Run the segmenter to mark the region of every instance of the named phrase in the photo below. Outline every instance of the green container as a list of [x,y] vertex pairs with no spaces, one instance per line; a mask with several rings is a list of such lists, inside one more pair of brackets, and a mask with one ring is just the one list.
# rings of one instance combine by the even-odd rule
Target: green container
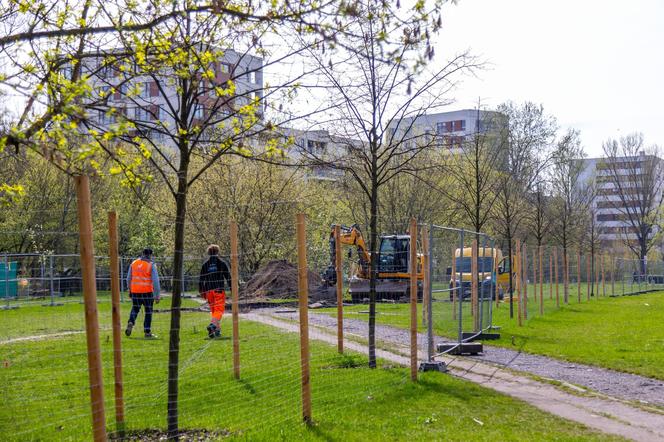
[[17,275],[17,262],[9,262],[8,266],[6,262],[0,262],[0,298],[8,297],[13,298],[17,297],[18,292]]

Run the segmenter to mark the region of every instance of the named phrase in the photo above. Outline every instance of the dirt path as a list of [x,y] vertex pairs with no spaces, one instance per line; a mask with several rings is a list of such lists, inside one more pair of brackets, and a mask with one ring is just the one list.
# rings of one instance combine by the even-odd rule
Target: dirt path
[[[540,409],[564,418],[578,422],[600,431],[621,436],[638,441],[664,441],[664,414],[646,411],[609,397],[581,396],[563,390],[549,383],[538,381],[528,376],[524,376],[477,359],[443,357],[452,374],[479,384],[524,401]],[[404,365],[410,362],[404,354],[405,348],[401,339],[392,339],[396,336],[401,337],[402,330],[381,326],[380,340],[384,347],[389,345],[392,351],[377,350],[377,357]],[[292,332],[298,332],[299,328],[292,313],[279,314],[273,310],[243,314],[244,319],[260,322]],[[332,344],[336,344],[336,325],[331,326],[322,318],[327,315],[310,314],[310,338]],[[365,345],[346,338],[345,343],[346,348],[363,353],[367,351]],[[349,334],[363,337],[355,330],[349,330]],[[424,343],[422,335],[420,344]]]

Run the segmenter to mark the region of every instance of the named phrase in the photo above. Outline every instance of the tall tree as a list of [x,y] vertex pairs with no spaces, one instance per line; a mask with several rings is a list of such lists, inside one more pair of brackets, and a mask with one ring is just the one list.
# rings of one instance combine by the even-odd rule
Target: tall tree
[[624,224],[621,237],[624,243],[641,262],[641,272],[645,274],[645,258],[655,244],[655,235],[662,227],[660,216],[664,194],[664,166],[660,157],[661,151],[658,145],[645,146],[642,133],[633,133],[616,140],[609,140],[602,144],[606,159],[599,166],[606,172],[597,178],[603,184],[598,190],[598,204],[615,209],[617,213],[616,220]]

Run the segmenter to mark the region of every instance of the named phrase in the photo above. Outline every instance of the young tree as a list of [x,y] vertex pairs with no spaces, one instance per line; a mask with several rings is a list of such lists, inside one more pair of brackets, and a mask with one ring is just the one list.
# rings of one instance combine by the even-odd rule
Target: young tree
[[[552,209],[555,221],[553,235],[562,247],[563,251],[563,269],[568,269],[569,249],[572,242],[576,241],[580,242],[584,216],[592,200],[591,184],[582,180],[582,173],[584,168],[583,159],[585,154],[580,141],[579,132],[575,130],[569,130],[558,142],[552,158],[552,166],[551,177],[553,194]],[[569,290],[565,283],[564,302],[568,304]]]
[[[330,58],[321,51],[312,51],[311,55],[322,75],[320,83],[329,94],[329,121],[318,126],[328,130],[335,138],[338,148],[324,156],[309,151],[305,159],[310,163],[342,170],[359,188],[369,210],[369,250],[372,257],[377,256],[381,196],[385,186],[399,175],[413,173],[421,167],[415,161],[421,154],[438,145],[436,138],[423,127],[419,118],[426,112],[432,112],[449,101],[444,98],[456,74],[470,69],[476,63],[466,54],[458,55],[433,72],[428,68],[427,62],[434,54],[428,37],[440,27],[440,3],[419,2],[409,11],[392,9],[383,13],[381,9],[384,3],[374,0],[364,0],[354,4],[357,19],[351,23],[344,45],[348,50],[340,51],[337,57]],[[376,368],[375,333],[377,263],[373,258],[369,264],[369,367]]]
[[553,224],[554,218],[550,207],[551,195],[550,183],[543,179],[535,183],[533,191],[530,194],[528,199],[531,207],[530,213],[526,218],[527,227],[534,237],[538,248],[545,243],[545,239],[549,234]]
[[[529,197],[536,183],[541,179],[541,175],[548,162],[549,150],[557,129],[557,124],[555,118],[545,113],[542,105],[526,102],[519,106],[510,101],[499,106],[497,110],[505,117],[506,123],[503,127],[503,150],[504,163],[500,175],[494,212],[498,230],[507,243],[509,268],[513,268],[513,241],[520,230],[530,211]],[[510,317],[513,317],[513,275],[510,270]]]
[[641,262],[641,273],[645,273],[645,258],[655,244],[655,235],[661,228],[660,213],[664,196],[664,165],[659,157],[661,153],[658,145],[645,146],[643,135],[639,133],[633,133],[616,140],[609,140],[602,144],[606,159],[600,165],[607,173],[600,178],[606,185],[598,189],[598,202],[616,210],[618,220],[625,224],[622,238],[624,243]]
[[468,226],[475,232],[482,232],[491,218],[491,212],[498,195],[498,186],[500,182],[499,171],[504,160],[503,149],[504,145],[502,125],[506,122],[498,115],[492,112],[483,117],[478,106],[477,113],[477,124],[472,135],[463,140],[457,148],[453,147],[448,156],[441,166],[446,174],[450,177],[451,185],[445,188],[439,188],[451,203],[455,211],[460,212],[460,224]]

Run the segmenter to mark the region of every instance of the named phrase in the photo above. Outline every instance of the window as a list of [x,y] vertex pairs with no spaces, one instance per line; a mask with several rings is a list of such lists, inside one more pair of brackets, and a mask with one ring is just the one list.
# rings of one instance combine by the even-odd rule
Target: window
[[445,123],[443,122],[439,122],[437,123],[436,124],[436,133],[438,134],[442,134],[446,132],[445,127]]
[[113,122],[111,117],[108,116],[105,110],[98,110],[98,115],[97,119],[100,125],[105,125],[109,124]]
[[67,79],[71,79],[72,75],[72,67],[69,65],[65,65],[61,70],[61,74]]
[[151,96],[150,83],[151,82],[145,82],[140,84],[140,92],[139,96],[142,98],[148,98]]
[[230,65],[226,63],[220,63],[219,66],[219,71],[222,73],[226,73],[226,74],[230,72]]
[[379,272],[408,272],[409,250],[409,242],[406,238],[392,237],[386,237],[381,240],[379,252]]
[[257,82],[257,76],[255,71],[251,71],[246,73],[246,80],[252,84]]
[[113,76],[114,75],[113,68],[110,64],[104,64],[99,70],[98,76],[101,78],[108,78]]
[[194,112],[193,117],[196,119],[200,119],[204,118],[205,114],[205,109],[203,105],[201,104],[196,104],[194,110]]
[[466,121],[464,120],[455,120],[453,123],[453,130],[456,131],[465,131],[466,129]]
[[148,121],[152,119],[152,118],[147,109],[139,107],[134,108],[134,118],[137,120],[144,121]]

